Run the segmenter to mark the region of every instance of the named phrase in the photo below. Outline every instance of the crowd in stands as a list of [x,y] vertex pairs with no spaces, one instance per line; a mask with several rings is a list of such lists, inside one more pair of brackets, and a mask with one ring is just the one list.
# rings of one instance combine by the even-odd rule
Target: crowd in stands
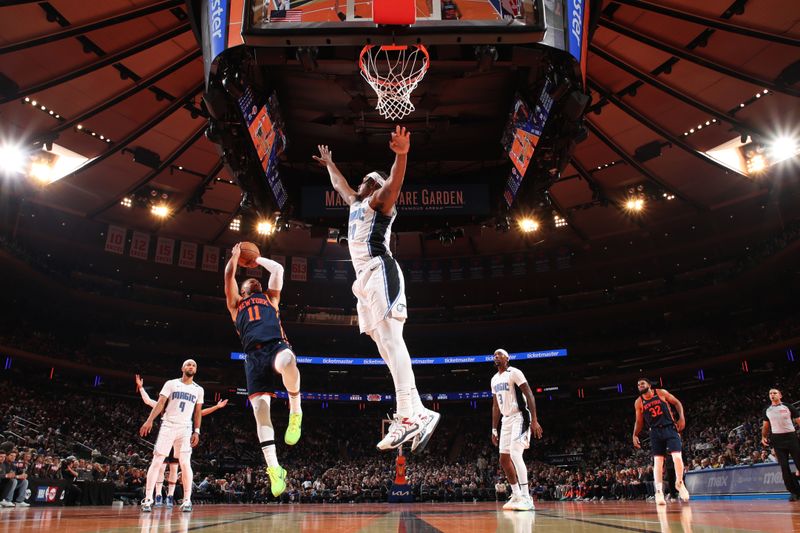
[[[148,409],[137,396],[106,393],[54,384],[46,387],[10,377],[0,382],[6,398],[14,399],[0,416],[0,453],[5,452],[0,489],[1,505],[24,504],[26,479],[45,478],[68,479],[73,489],[66,500],[75,502],[82,481],[112,482],[118,496],[131,502],[141,498],[152,446],[135,434]],[[653,495],[653,476],[649,450],[633,450],[630,441],[633,419],[632,398],[604,402],[540,402],[539,413],[545,436],[525,455],[529,466],[530,490],[541,500],[643,499]],[[278,456],[289,474],[282,502],[346,502],[385,501],[395,475],[395,454],[378,454],[373,447],[379,438],[380,419],[374,414],[367,414],[355,424],[354,417],[309,406],[302,439],[296,447],[280,447]],[[760,428],[769,388],[778,385],[790,391],[797,378],[787,372],[770,372],[760,375],[743,375],[737,379],[672,391],[684,404],[688,420],[684,436],[684,458],[689,470],[775,461],[774,456],[760,444]],[[427,451],[408,458],[406,477],[417,499],[437,501],[503,500],[510,493],[489,436],[489,413],[485,406],[477,410],[449,408]],[[249,410],[233,404],[204,423],[203,439],[193,455],[196,477],[195,500],[217,502],[273,502]],[[279,402],[275,402],[275,424],[279,434],[287,423]]]

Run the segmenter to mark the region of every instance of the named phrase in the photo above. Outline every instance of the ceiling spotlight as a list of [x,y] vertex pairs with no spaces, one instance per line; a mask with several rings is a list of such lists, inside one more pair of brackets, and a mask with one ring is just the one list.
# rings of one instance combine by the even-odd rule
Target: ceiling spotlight
[[127,208],[129,208],[133,206],[132,198],[128,197],[124,197],[120,202],[121,205]]
[[167,217],[170,213],[169,207],[163,204],[158,205],[153,205],[151,208],[151,213],[157,217],[162,218]]
[[757,173],[761,172],[765,170],[767,166],[767,162],[765,157],[761,154],[755,154],[746,161],[748,173]]
[[37,106],[37,101],[35,100],[33,100],[30,102],[32,106]]
[[265,220],[258,223],[256,230],[259,235],[272,235],[275,231],[275,225],[269,221]]
[[84,127],[80,124],[78,124],[76,128],[78,130],[82,130],[83,128]]
[[638,213],[644,210],[645,203],[644,198],[640,197],[632,197],[627,199],[624,205],[626,210],[633,213]]
[[241,218],[235,218],[230,222],[229,229],[232,231],[236,231],[236,232],[240,231],[241,227]]
[[29,97],[25,97],[24,101],[27,103],[30,102],[30,98]]
[[0,171],[9,174],[17,174],[23,172],[27,163],[27,156],[23,149],[18,145],[3,143],[0,147]]
[[769,147],[769,151],[771,163],[775,163],[796,156],[800,150],[800,146],[797,139],[795,139],[788,137],[779,137],[772,142]]
[[531,233],[537,231],[539,227],[539,223],[535,220],[531,218],[524,217],[518,220],[518,226],[520,230],[524,233]]
[[567,221],[561,216],[557,213],[555,212],[553,213],[554,219],[554,226],[557,228],[564,227],[568,225]]

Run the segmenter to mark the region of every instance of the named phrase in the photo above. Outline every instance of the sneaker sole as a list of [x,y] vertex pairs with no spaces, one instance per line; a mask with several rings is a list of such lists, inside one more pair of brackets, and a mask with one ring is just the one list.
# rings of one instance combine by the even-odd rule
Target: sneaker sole
[[441,418],[441,413],[435,413],[435,417],[431,425],[430,430],[426,432],[425,438],[419,440],[417,446],[415,447],[412,446],[411,453],[420,453],[424,450],[427,445]]
[[387,444],[385,448],[381,448],[380,443],[375,447],[380,451],[387,451],[399,448],[401,446],[415,437],[421,433],[423,428],[419,425],[418,428],[415,432],[408,433],[397,445]]

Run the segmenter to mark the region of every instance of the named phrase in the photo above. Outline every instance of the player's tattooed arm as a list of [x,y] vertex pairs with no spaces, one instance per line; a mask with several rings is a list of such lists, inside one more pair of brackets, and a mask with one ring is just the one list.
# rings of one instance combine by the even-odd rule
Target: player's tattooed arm
[[332,152],[327,145],[318,145],[320,156],[313,155],[312,158],[328,171],[331,182],[334,189],[349,206],[355,201],[357,193],[350,187],[346,179],[333,161]]
[[634,426],[632,439],[634,448],[638,449],[642,447],[638,436],[643,429],[644,421],[641,400],[639,397],[635,402],[635,426]]
[[675,420],[675,425],[678,432],[683,431],[686,423],[684,409],[682,404],[676,397],[665,390],[661,388],[661,391],[665,398],[670,404],[674,406],[677,412],[677,420]]

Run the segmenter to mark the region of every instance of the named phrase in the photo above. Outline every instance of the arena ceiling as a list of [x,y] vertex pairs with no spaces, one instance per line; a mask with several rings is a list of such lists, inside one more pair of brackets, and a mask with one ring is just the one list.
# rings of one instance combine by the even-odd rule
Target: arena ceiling
[[[793,133],[800,121],[800,2],[782,2],[779,10],[770,0],[661,0],[605,0],[588,61],[588,81],[593,100],[587,116],[588,138],[578,145],[571,163],[549,191],[554,207],[570,224],[551,237],[558,243],[579,243],[680,220],[682,224],[706,213],[737,205],[749,210],[768,194],[769,173],[755,180],[729,170],[704,152],[748,133],[766,140]],[[206,122],[202,108],[203,68],[201,53],[190,26],[184,2],[177,0],[105,0],[101,2],[10,0],[0,10],[0,129],[5,142],[54,143],[89,159],[85,166],[34,193],[32,201],[77,215],[184,239],[227,244],[241,237],[228,226],[239,210],[240,191],[221,163],[216,147],[204,137]],[[286,165],[323,176],[307,160],[318,141],[335,146],[353,136],[354,125],[329,114],[326,106],[347,106],[348,102],[337,102],[295,63],[295,75],[283,79],[283,103],[295,120],[287,126],[292,145]],[[507,117],[506,104],[485,98],[486,91],[500,74],[457,79],[431,106],[452,117],[453,141],[465,157],[449,156],[448,168],[480,169],[484,161],[495,159],[500,142],[484,139],[481,123],[472,124],[464,118],[500,113],[500,123]],[[174,215],[159,221],[148,210],[126,208],[120,201],[146,185],[166,193]],[[619,207],[629,188],[641,184],[663,194],[664,201],[649,202],[646,214],[632,216]],[[159,156],[150,167],[134,161],[133,152],[141,147]],[[494,234],[493,247],[519,245],[518,234]],[[282,244],[316,249],[312,240],[295,235]],[[660,157],[636,157],[637,148],[660,145]],[[429,148],[419,156],[427,164],[437,160],[437,150]]]

